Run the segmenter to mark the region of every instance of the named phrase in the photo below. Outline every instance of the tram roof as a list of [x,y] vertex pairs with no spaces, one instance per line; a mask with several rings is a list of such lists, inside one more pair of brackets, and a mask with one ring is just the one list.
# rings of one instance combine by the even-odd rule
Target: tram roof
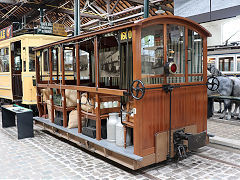
[[204,27],[193,21],[187,18],[185,18],[177,16],[173,16],[169,15],[162,16],[158,15],[160,16],[155,16],[147,19],[143,19],[138,21],[133,22],[129,22],[119,25],[118,25],[95,31],[86,33],[66,39],[58,41],[48,44],[38,47],[34,48],[34,50],[39,50],[53,46],[67,43],[90,37],[92,37],[96,35],[103,34],[128,28],[135,26],[141,25],[148,22],[152,22],[156,20],[159,20],[160,24],[162,22],[166,22],[170,21],[183,23],[188,26],[193,28],[198,29],[198,32],[207,37],[211,37],[211,33],[204,28]]

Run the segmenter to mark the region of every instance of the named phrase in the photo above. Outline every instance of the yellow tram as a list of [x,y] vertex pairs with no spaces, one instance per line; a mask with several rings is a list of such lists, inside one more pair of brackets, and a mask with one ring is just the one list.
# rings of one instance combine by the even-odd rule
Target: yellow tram
[[36,81],[35,74],[36,74],[35,69],[35,56],[32,48],[39,46],[56,41],[64,39],[66,37],[55,36],[51,35],[31,34],[24,34],[26,35],[21,35],[0,41],[0,97],[2,103],[6,101],[13,102],[18,102],[27,105],[36,105],[36,86],[35,79]]
[[[200,25],[188,19],[175,16],[155,16],[136,22],[132,22],[84,34],[35,48],[36,56],[37,101],[39,113],[39,117],[34,118],[36,123],[41,125],[52,132],[75,142],[81,146],[132,169],[136,169],[175,157],[182,158],[186,156],[186,152],[204,146],[207,139],[207,39],[211,34]],[[47,64],[49,80],[44,80],[41,71],[43,64]],[[73,59],[73,72],[74,79],[65,79],[72,62],[68,62]],[[44,90],[49,90],[49,96],[42,97]],[[59,70],[54,67],[59,61],[61,65]],[[55,53],[59,51],[60,55],[55,59]],[[71,58],[65,54],[70,51]],[[48,103],[48,112],[44,110]],[[56,101],[57,97],[61,101]],[[46,112],[49,116],[47,120]],[[70,127],[72,123],[76,125]]]

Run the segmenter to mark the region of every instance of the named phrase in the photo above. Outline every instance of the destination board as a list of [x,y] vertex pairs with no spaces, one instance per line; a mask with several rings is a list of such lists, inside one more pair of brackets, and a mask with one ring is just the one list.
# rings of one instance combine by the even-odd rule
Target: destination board
[[9,26],[5,28],[0,30],[0,41],[4,40],[9,39],[12,37],[12,26]]

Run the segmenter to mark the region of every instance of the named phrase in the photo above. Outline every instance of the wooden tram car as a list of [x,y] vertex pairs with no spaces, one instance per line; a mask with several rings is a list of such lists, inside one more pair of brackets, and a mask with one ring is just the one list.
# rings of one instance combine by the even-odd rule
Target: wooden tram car
[[37,104],[36,98],[35,75],[36,74],[35,69],[35,55],[32,49],[35,47],[52,42],[63,39],[63,37],[49,35],[31,34],[24,34],[26,35],[21,35],[8,39],[1,41],[0,46],[0,95],[1,103],[10,102],[16,102],[31,106],[32,107]]
[[[155,16],[141,21],[128,23],[84,34],[35,48],[36,54],[37,101],[39,112],[39,117],[34,118],[36,123],[58,135],[68,138],[83,147],[108,158],[132,169],[136,169],[168,159],[175,156],[184,157],[186,151],[204,146],[207,138],[207,90],[206,85],[207,79],[207,37],[212,35],[200,25],[188,19],[175,16]],[[124,147],[120,147],[104,139],[103,130],[104,120],[113,112],[119,113],[124,129]],[[72,50],[74,62],[74,80],[65,80],[66,67],[65,65],[66,59],[63,52],[67,50]],[[86,124],[82,123],[84,118],[95,122],[96,138],[91,138],[83,133]],[[68,113],[77,108],[77,127],[72,129],[67,128],[70,119]],[[46,119],[45,103],[42,95],[43,89],[49,89],[49,96],[50,108],[48,112],[50,119]],[[44,62],[49,62],[49,81],[43,80],[40,71]],[[76,92],[75,105],[68,105],[67,91]],[[93,108],[89,111],[83,109],[82,94],[87,94],[88,102]],[[54,124],[57,112],[62,112],[63,126]],[[128,131],[132,139],[132,145],[127,145],[126,138]],[[53,58],[54,51],[60,51],[59,61]],[[118,102],[118,106],[105,106],[109,101]],[[61,69],[53,69],[53,65],[59,62]],[[60,95],[61,102],[57,104],[55,98]],[[124,112],[128,113],[125,119],[120,115]],[[46,51],[49,56],[43,56]],[[54,75],[57,79],[53,80]]]

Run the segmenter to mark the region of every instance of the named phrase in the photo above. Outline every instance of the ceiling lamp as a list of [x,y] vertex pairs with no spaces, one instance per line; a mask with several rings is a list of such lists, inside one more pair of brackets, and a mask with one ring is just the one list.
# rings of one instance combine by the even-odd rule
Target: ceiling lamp
[[161,7],[160,5],[159,8],[157,11],[154,12],[157,14],[161,14],[166,12],[161,8]]

